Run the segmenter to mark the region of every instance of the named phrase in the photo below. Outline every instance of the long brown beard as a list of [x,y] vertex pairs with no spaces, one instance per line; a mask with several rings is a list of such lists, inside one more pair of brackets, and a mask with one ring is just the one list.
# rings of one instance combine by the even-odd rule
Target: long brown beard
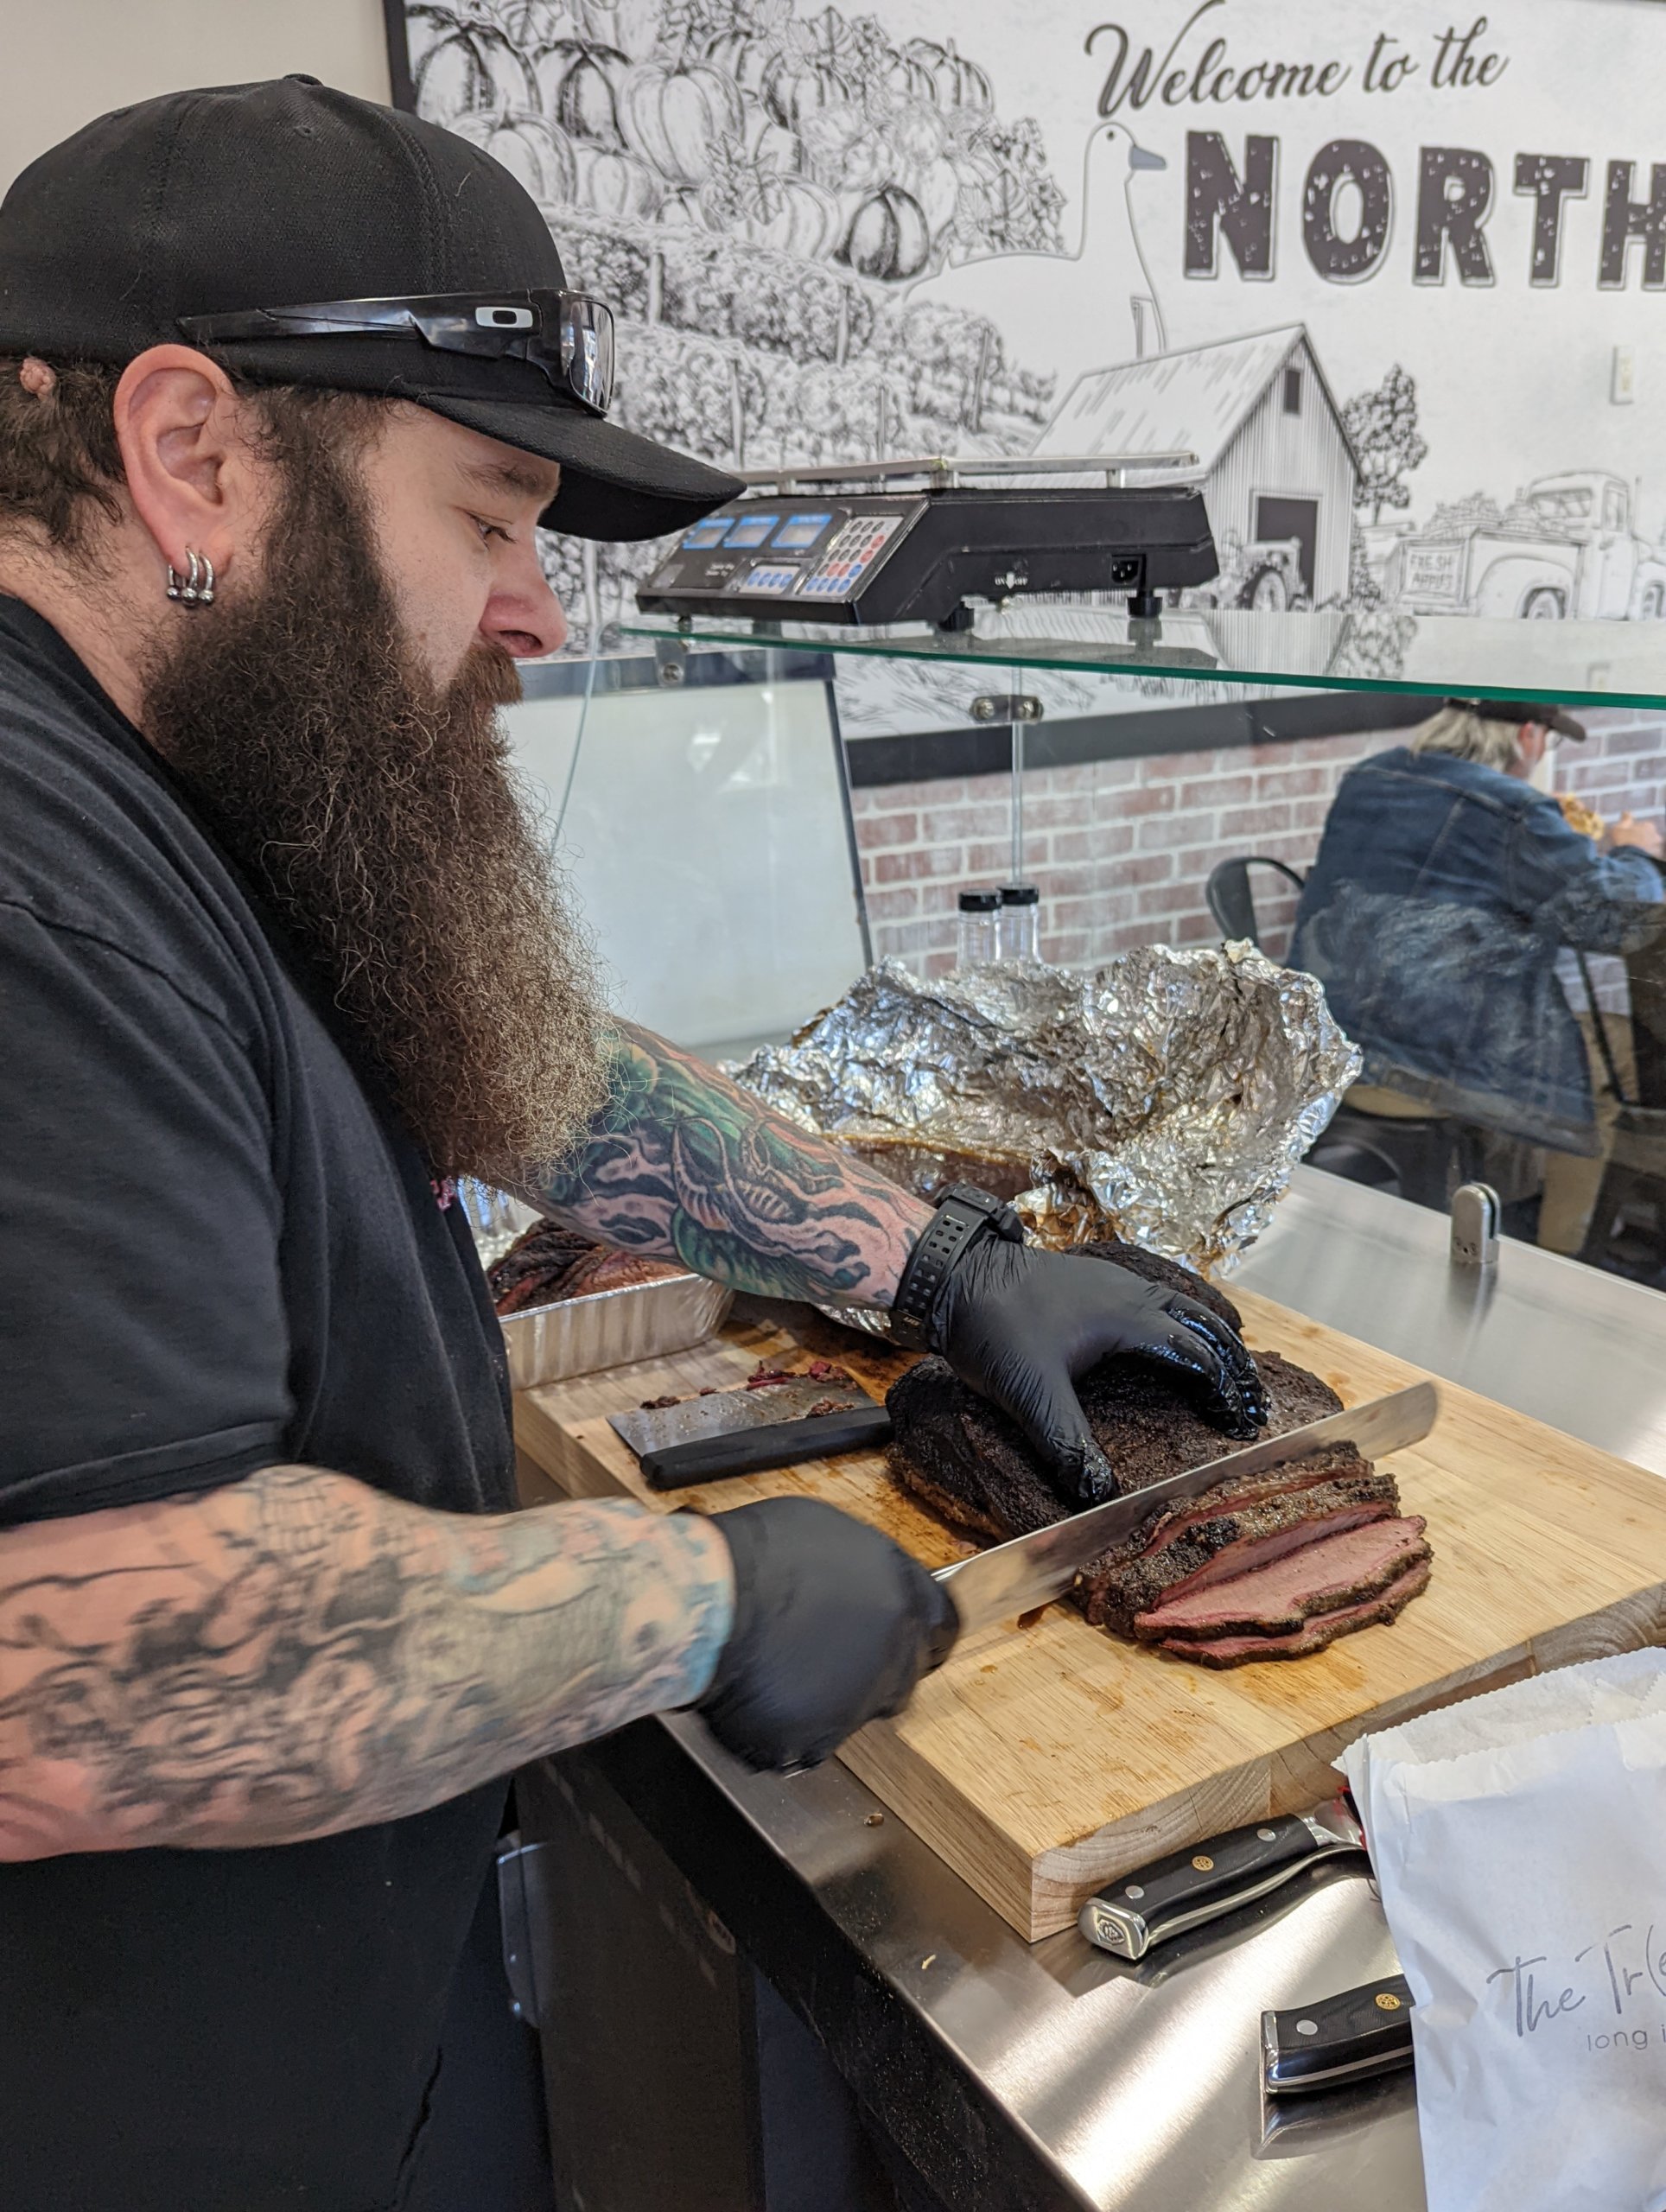
[[220,838],[273,908],[347,1020],[435,1172],[506,1179],[555,1160],[602,1103],[601,1019],[590,957],[519,790],[496,709],[521,696],[514,660],[499,648],[478,643],[448,686],[436,685],[412,648],[377,556],[366,495],[351,467],[306,416],[286,426],[276,454],[284,486],[258,575],[181,625],[147,671],[142,720],[146,734],[194,791]]

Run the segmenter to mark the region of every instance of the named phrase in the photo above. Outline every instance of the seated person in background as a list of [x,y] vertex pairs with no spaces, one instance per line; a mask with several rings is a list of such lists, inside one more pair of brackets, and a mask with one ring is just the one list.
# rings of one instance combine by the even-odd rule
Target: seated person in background
[[1449,1115],[1549,1150],[1539,1242],[1577,1250],[1600,1175],[1602,1141],[1587,1044],[1556,971],[1561,948],[1610,953],[1631,950],[1663,925],[1660,830],[1625,817],[1599,842],[1571,825],[1555,798],[1528,780],[1559,735],[1584,740],[1585,728],[1555,707],[1533,702],[1449,700],[1409,741],[1367,760],[1342,779],[1300,906],[1289,960],[1322,981],[1333,1014],[1364,1055],[1364,1082],[1348,1097],[1366,1111]]

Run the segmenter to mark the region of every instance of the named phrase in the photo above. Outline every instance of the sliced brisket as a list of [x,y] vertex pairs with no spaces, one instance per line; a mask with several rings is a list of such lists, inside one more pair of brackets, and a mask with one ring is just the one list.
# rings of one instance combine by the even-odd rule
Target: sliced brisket
[[1169,1593],[1160,1605],[1135,1618],[1135,1632],[1143,1640],[1252,1636],[1275,1637],[1298,1632],[1311,1617],[1366,1602],[1430,1557],[1421,1517],[1383,1519],[1333,1532],[1230,1579],[1192,1586],[1182,1594]]
[[1165,1639],[1157,1649],[1188,1661],[1218,1669],[1269,1660],[1306,1656],[1324,1648],[1342,1635],[1395,1619],[1406,1605],[1428,1586],[1432,1565],[1427,1555],[1377,1595],[1363,1602],[1316,1616],[1304,1623],[1299,1630],[1285,1635],[1222,1637],[1211,1639],[1178,1637]]
[[[1402,1532],[1395,1480],[1345,1447],[1223,1487],[1160,1512],[1131,1540],[1084,1569],[1071,1596],[1091,1621],[1127,1638],[1144,1634],[1147,1618],[1166,1622],[1170,1606],[1189,1603],[1203,1610],[1148,1632],[1154,1641],[1218,1665],[1254,1656],[1292,1656],[1377,1618],[1392,1592],[1400,1604],[1427,1578],[1427,1548],[1416,1560]],[[926,1359],[901,1377],[887,1399],[893,1425],[892,1466],[897,1481],[952,1524],[997,1539],[1028,1532],[1066,1515],[1015,1424],[961,1383],[942,1360]],[[1132,1361],[1108,1361],[1083,1380],[1080,1395],[1091,1427],[1126,1491],[1141,1490],[1233,1448],[1195,1409],[1184,1388],[1159,1369]],[[1320,1379],[1271,1352],[1256,1359],[1271,1404],[1270,1433],[1282,1433],[1340,1409],[1340,1400]],[[1237,1325],[1236,1309],[1209,1285],[1156,1256],[1111,1245],[1090,1248],[1091,1257],[1113,1260],[1205,1300]],[[1225,1630],[1260,1621],[1262,1650],[1219,1655],[1245,1637]],[[1205,1635],[1197,1626],[1218,1603],[1221,1625]],[[1333,1555],[1323,1548],[1351,1540],[1357,1550]],[[1319,1636],[1317,1616],[1333,1624]]]

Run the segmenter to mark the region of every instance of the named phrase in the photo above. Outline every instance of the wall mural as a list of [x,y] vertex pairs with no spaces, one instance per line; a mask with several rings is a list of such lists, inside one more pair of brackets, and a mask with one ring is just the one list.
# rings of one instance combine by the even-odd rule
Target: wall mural
[[[620,419],[723,464],[750,466],[920,454],[1196,454],[1223,568],[1198,604],[1351,610],[1358,652],[1392,661],[1396,617],[1420,613],[1650,620],[1666,614],[1666,136],[1653,90],[1666,60],[1666,12],[1636,0],[1512,0],[1485,13],[1402,0],[1389,33],[1371,13],[1302,0],[1123,0],[1021,8],[888,0],[862,16],[799,0],[408,0],[392,5],[395,67],[423,114],[469,137],[508,165],[546,208],[571,280],[621,314]],[[582,642],[607,636],[658,550],[551,541],[550,561]]]

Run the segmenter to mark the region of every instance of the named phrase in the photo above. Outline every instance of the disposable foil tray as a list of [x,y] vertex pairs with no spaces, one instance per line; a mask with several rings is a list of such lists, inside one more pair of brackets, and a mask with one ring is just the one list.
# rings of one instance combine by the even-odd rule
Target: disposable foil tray
[[[703,1276],[689,1274],[551,1302],[501,1319],[512,1387],[517,1390],[685,1350],[714,1334],[728,1313],[733,1291]],[[458,1186],[485,1266],[490,1267],[537,1217],[534,1210],[506,1193],[474,1182]]]
[[688,1274],[572,1298],[520,1312],[502,1320],[512,1387],[520,1389],[685,1350],[712,1335],[726,1318],[734,1296],[731,1290],[699,1275]]

